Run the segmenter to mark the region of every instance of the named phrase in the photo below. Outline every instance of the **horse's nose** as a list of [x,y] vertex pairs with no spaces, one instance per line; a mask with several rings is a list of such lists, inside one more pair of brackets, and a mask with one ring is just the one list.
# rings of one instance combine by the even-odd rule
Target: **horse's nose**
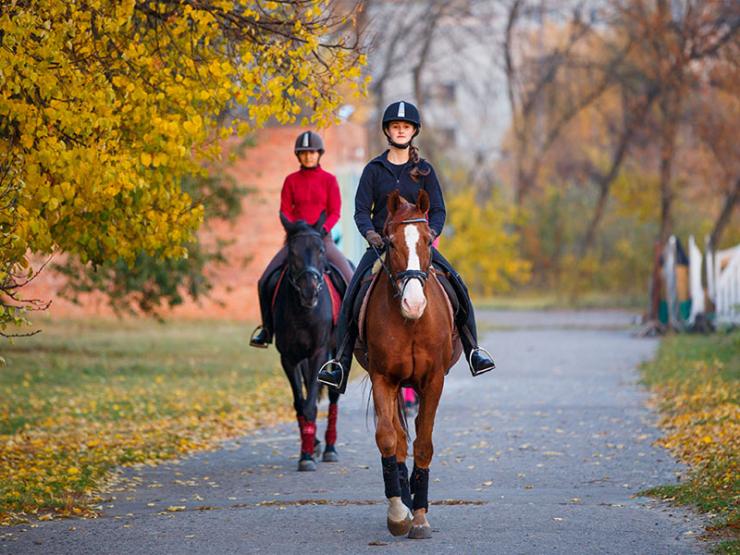
[[402,305],[403,311],[405,316],[412,319],[417,319],[422,316],[426,306],[426,300],[423,296],[421,299],[410,299],[405,296],[402,300]]

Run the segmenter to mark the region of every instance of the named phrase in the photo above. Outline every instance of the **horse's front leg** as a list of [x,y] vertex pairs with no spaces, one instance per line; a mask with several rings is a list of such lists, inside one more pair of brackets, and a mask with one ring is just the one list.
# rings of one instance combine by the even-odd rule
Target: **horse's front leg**
[[[303,439],[306,422],[304,411],[304,396],[300,368],[300,364],[297,364],[286,356],[281,354],[281,364],[290,384],[293,397],[293,403],[299,428],[301,439]],[[303,449],[301,449],[301,460],[299,460],[298,470],[310,470],[305,463],[302,466],[303,458]]]
[[408,508],[412,507],[408,469],[406,463],[408,451],[408,440],[406,431],[401,420],[404,417],[402,405],[403,401],[399,396],[397,399],[397,407],[394,413],[394,426],[396,434],[396,455],[401,491],[401,497],[403,502]]
[[326,444],[322,459],[325,462],[339,462],[338,454],[336,449],[337,433],[338,407],[338,402],[340,395],[337,391],[329,388],[329,403],[327,421],[327,426],[325,434],[325,440]]
[[377,419],[376,428],[376,442],[381,455],[381,460],[385,489],[385,494],[389,504],[387,514],[387,527],[394,536],[406,535],[411,527],[412,515],[409,509],[402,501],[402,494],[397,457],[397,436],[394,419],[397,408],[397,398],[399,387],[398,383],[392,383],[383,376],[372,372],[373,396]]
[[325,349],[321,349],[305,361],[302,370],[306,393],[302,410],[305,420],[302,436],[301,458],[307,470],[316,470],[315,456],[320,452],[320,443],[316,438],[316,426],[318,397],[320,385],[317,379],[318,370],[327,358],[328,354]]
[[429,469],[433,454],[432,435],[436,413],[444,384],[444,378],[442,373],[437,373],[424,387],[420,392],[420,398],[419,411],[415,421],[416,427],[416,438],[413,445],[414,453],[414,467],[410,481],[410,485],[413,496],[413,525],[409,533],[409,538],[416,539],[426,539],[431,538],[432,532],[426,516],[428,511],[428,499]]

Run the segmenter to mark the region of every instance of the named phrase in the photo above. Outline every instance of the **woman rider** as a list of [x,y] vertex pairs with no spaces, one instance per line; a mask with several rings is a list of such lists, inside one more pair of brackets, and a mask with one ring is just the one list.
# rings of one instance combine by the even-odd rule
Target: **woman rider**
[[[312,225],[317,221],[323,210],[327,215],[324,225],[324,241],[327,259],[340,271],[345,282],[349,282],[353,273],[349,263],[339,249],[333,243],[330,232],[340,217],[341,199],[339,187],[335,176],[323,170],[319,163],[324,151],[323,141],[319,135],[309,130],[300,134],[296,140],[294,150],[300,164],[300,169],[286,177],[282,188],[280,211],[291,221],[303,220]],[[250,340],[250,346],[265,348],[271,343],[273,334],[270,282],[270,276],[284,265],[287,258],[287,245],[281,248],[268,265],[258,282],[258,292],[262,321],[262,325],[255,329]]]
[[[436,238],[441,232],[447,215],[440,186],[433,168],[427,161],[419,158],[418,149],[411,143],[420,130],[421,122],[417,108],[411,103],[400,101],[387,106],[383,116],[382,129],[389,143],[389,149],[374,159],[365,167],[358,186],[355,201],[355,222],[360,232],[372,247],[368,248],[357,268],[343,300],[338,328],[339,348],[336,358],[326,363],[317,375],[319,381],[344,392],[346,388],[354,347],[358,332],[357,322],[353,321],[352,311],[362,278],[377,258],[376,252],[384,248],[384,241],[381,235],[387,215],[387,197],[396,188],[407,201],[415,203],[420,189],[426,190],[430,199],[428,218],[429,225]],[[447,273],[459,299],[460,309],[456,317],[456,323],[471,372],[475,376],[494,369],[496,365],[486,350],[479,348],[473,307],[466,287],[462,279],[436,248],[432,248],[432,262]]]

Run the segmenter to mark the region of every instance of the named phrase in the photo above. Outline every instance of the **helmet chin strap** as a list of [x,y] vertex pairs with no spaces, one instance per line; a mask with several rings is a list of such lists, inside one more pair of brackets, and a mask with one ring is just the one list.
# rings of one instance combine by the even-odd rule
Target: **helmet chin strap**
[[402,149],[403,150],[409,148],[411,144],[411,141],[408,142],[404,144],[397,143],[388,137],[388,144],[398,149]]
[[385,128],[384,133],[387,139],[388,144],[398,149],[404,150],[410,147],[413,140],[419,133],[419,129],[417,127],[410,140],[406,143],[398,143],[392,140],[389,134]]

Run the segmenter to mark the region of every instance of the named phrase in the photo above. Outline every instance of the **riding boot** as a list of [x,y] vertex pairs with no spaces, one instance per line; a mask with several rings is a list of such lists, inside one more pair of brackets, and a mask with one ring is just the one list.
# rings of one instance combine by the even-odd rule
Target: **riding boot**
[[471,373],[474,377],[495,369],[495,364],[490,354],[483,348],[477,345],[477,335],[474,322],[472,327],[467,320],[464,324],[456,323],[465,355],[468,362]]
[[254,330],[250,339],[250,346],[261,348],[267,348],[272,341],[273,336],[272,329],[272,314],[270,284],[274,275],[269,275],[258,285],[258,293],[262,322],[263,323]]
[[359,334],[358,325],[354,318],[355,303],[363,287],[363,278],[370,270],[377,257],[376,251],[368,248],[357,267],[344,296],[337,328],[338,349],[336,356],[324,364],[318,372],[318,381],[341,393],[345,392],[348,381],[355,343]]
[[466,286],[457,272],[450,268],[447,275],[449,280],[456,292],[460,306],[455,322],[458,330],[471,373],[474,377],[495,369],[495,364],[489,352],[478,345],[476,324],[473,306]]

